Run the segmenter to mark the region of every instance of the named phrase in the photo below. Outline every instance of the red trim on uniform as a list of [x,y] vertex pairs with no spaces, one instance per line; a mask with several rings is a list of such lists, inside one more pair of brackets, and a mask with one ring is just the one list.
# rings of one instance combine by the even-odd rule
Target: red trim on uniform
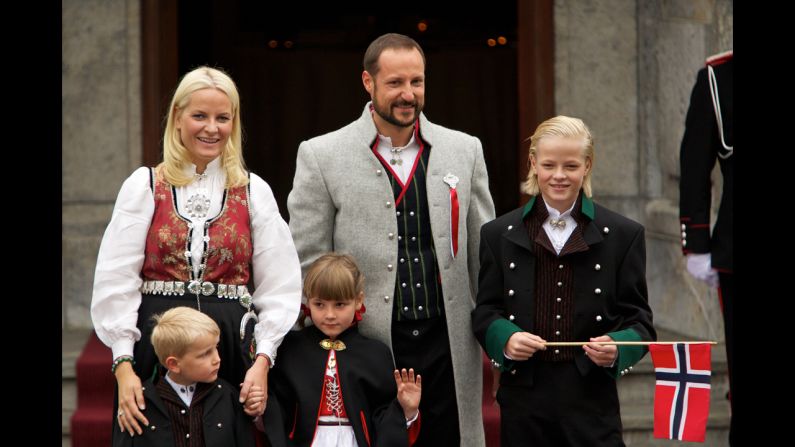
[[365,417],[363,410],[360,410],[360,417],[365,438],[368,445],[368,446],[371,445],[369,434]]
[[418,119],[415,123],[414,136],[419,145],[419,150],[411,171],[407,179],[406,184],[403,183],[387,161],[381,156],[377,149],[380,138],[378,136],[372,148],[375,155],[390,172],[401,188],[401,192],[395,202],[395,207],[398,206],[408,189],[408,185],[412,180],[417,167],[424,150],[424,145],[422,140],[419,136],[419,122]]
[[685,222],[687,222],[691,220],[691,218],[689,217],[680,217],[680,221]]
[[722,290],[719,284],[718,289],[718,295],[721,311],[723,315],[723,307]]
[[711,56],[706,59],[706,65],[716,66],[725,63],[733,58],[733,49],[728,51]]
[[709,228],[709,224],[692,224],[688,226],[691,228]]

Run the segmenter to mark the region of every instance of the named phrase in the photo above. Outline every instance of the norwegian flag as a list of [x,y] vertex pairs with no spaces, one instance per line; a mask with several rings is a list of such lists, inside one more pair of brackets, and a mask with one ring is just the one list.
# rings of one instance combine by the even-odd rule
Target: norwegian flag
[[676,344],[653,344],[649,346],[655,370],[656,380],[654,407],[654,437],[659,438],[698,442],[704,442],[710,401],[711,355],[711,345],[706,343],[690,344],[678,343]]

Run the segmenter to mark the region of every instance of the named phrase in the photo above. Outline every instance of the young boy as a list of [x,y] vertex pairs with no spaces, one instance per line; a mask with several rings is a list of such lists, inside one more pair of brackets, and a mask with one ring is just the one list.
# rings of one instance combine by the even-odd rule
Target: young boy
[[[220,359],[217,348],[221,330],[212,318],[194,309],[186,307],[176,307],[153,317],[156,323],[151,336],[151,342],[161,365],[158,375],[147,380],[143,385],[143,393],[146,404],[144,414],[149,422],[141,435],[114,430],[113,446],[205,446],[232,447],[236,446],[253,447],[254,443],[252,421],[238,401],[239,391],[218,376]],[[249,399],[258,399],[255,391]]]
[[287,334],[277,352],[278,360],[270,373],[268,401],[264,417],[265,432],[273,446],[285,445],[322,447],[329,446],[407,446],[413,444],[420,430],[419,407],[421,392],[421,377],[410,370],[396,371],[390,349],[381,342],[367,338],[359,333],[357,323],[364,312],[364,278],[351,256],[329,253],[317,259],[310,267],[306,275],[303,292],[307,299],[308,309],[313,325]]

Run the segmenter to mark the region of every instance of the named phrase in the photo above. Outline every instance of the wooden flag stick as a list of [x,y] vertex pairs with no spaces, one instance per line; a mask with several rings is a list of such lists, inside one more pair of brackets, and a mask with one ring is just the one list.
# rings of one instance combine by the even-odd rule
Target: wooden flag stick
[[708,344],[715,345],[718,343],[714,341],[617,341],[605,342],[601,341],[597,342],[592,342],[588,341],[586,342],[551,342],[543,343],[547,346],[580,346],[592,343],[603,345],[632,346],[640,346],[654,344],[672,345],[675,344]]

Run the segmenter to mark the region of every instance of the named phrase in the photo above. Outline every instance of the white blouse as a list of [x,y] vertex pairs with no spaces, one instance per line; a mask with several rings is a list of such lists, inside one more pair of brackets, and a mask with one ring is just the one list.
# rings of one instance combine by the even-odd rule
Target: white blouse
[[[111,219],[102,240],[97,261],[91,307],[93,325],[100,340],[112,349],[114,359],[124,355],[133,356],[133,345],[142,337],[136,326],[141,298],[139,291],[147,233],[154,213],[154,199],[150,184],[149,168],[141,167],[125,180],[117,197]],[[252,172],[250,179],[251,234],[253,247],[252,270],[255,289],[251,296],[259,318],[254,335],[257,345],[257,353],[264,353],[275,363],[276,351],[284,336],[296,320],[301,303],[301,271],[297,253],[288,226],[279,213],[272,191],[264,180]],[[206,166],[205,177],[186,186],[176,188],[177,206],[180,214],[191,220],[195,227],[201,228],[205,221],[218,215],[221,210],[226,176],[218,158]],[[191,217],[186,207],[187,197],[201,191],[210,198],[210,208],[205,218]],[[191,240],[192,264],[196,270],[200,264],[203,247],[201,231],[195,231]],[[191,164],[184,171],[190,175],[195,174],[195,166]]]

